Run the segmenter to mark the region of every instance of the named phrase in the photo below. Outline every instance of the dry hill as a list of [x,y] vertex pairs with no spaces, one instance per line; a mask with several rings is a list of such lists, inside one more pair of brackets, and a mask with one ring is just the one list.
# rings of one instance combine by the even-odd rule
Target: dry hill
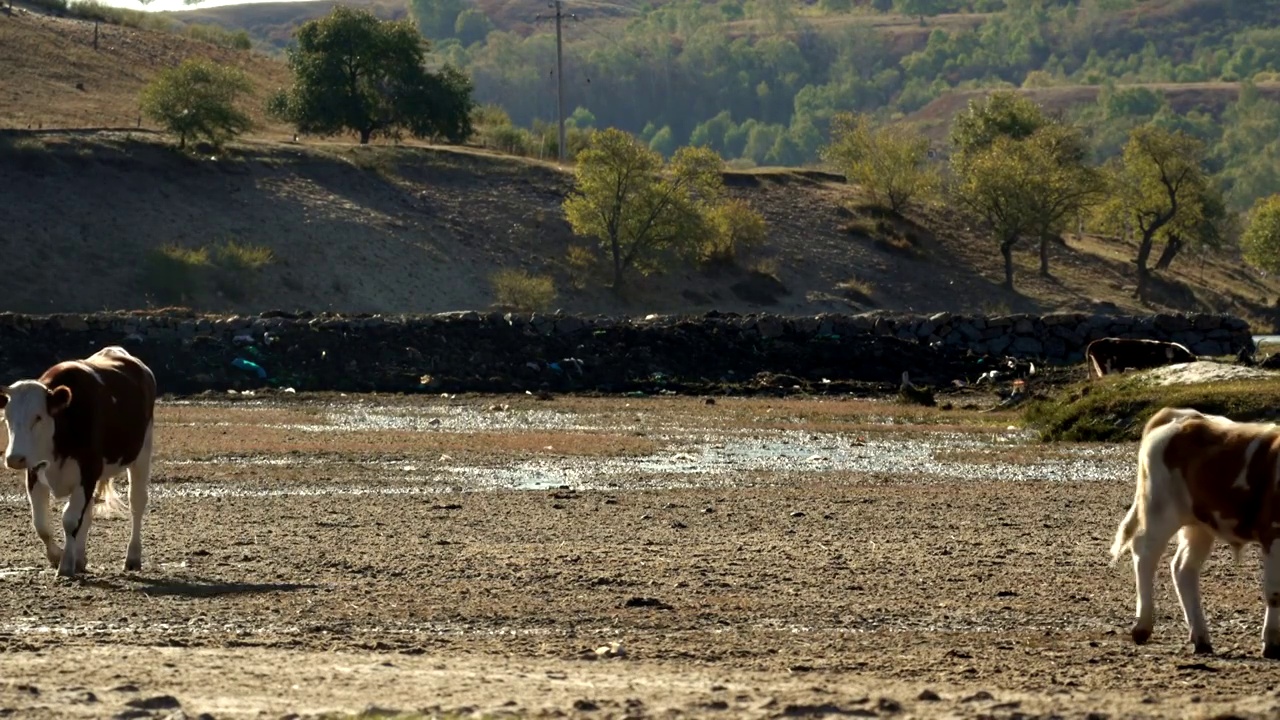
[[[576,290],[565,257],[573,238],[560,210],[571,176],[549,165],[467,149],[375,146],[357,149],[344,139],[293,144],[287,129],[268,125],[220,159],[180,156],[166,139],[136,125],[136,93],[151,73],[191,53],[238,63],[255,77],[258,108],[267,90],[288,80],[283,66],[260,56],[237,54],[175,34],[106,27],[97,52],[90,47],[92,27],[87,22],[22,15],[0,17],[0,98],[0,127],[17,128],[0,136],[0,195],[7,201],[0,248],[10,260],[9,276],[29,279],[6,287],[4,310],[41,311],[135,307],[170,302],[156,292],[174,282],[147,262],[163,244],[194,248],[230,240],[271,249],[275,259],[262,272],[191,287],[190,304],[204,308],[299,308],[378,312],[485,308],[495,301],[488,279],[498,268],[514,266],[554,276],[561,294],[555,305],[569,311],[621,313],[777,310],[792,313],[881,308],[965,311],[1081,309],[1104,307],[1134,308],[1129,248],[1097,238],[1073,239],[1054,249],[1054,278],[1036,278],[1030,248],[1019,256],[1018,292],[1003,291],[994,244],[958,225],[945,207],[933,207],[906,222],[881,222],[856,208],[857,192],[821,173],[780,169],[726,174],[731,192],[752,202],[770,221],[770,242],[737,269],[712,276],[692,270],[647,280],[624,302],[592,282]],[[1264,314],[1280,292],[1280,285],[1243,269],[1237,258],[1180,259],[1158,284],[1157,299],[1162,307]],[[49,129],[117,127],[113,132],[54,131]]]

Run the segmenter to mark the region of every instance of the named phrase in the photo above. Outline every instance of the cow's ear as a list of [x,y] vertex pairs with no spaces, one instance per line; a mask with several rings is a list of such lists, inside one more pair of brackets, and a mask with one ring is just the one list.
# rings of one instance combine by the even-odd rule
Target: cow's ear
[[50,415],[56,415],[65,410],[72,400],[72,394],[70,388],[64,385],[61,385],[49,391],[47,406]]

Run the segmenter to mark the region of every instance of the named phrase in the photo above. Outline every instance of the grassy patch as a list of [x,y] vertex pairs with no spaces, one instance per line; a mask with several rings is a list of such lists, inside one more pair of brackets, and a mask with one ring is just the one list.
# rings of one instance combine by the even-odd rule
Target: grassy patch
[[146,290],[162,303],[183,303],[191,301],[211,285],[227,298],[238,301],[246,298],[253,288],[258,272],[274,260],[271,250],[265,247],[238,243],[232,239],[219,245],[191,248],[167,244],[153,250],[147,255],[142,268],[142,281]]
[[153,31],[170,31],[173,26],[171,21],[159,14],[105,5],[93,0],[77,0],[64,5],[68,15],[87,20]]
[[1157,385],[1142,377],[1118,377],[1080,383],[1064,390],[1057,397],[1030,402],[1024,411],[1024,420],[1039,431],[1043,441],[1087,442],[1092,441],[1115,442],[1139,440],[1146,421],[1162,407],[1190,407],[1206,413],[1224,415],[1237,420],[1267,420],[1280,417],[1280,383],[1273,380],[1257,379],[1211,382],[1189,385]]
[[142,282],[147,291],[162,303],[185,303],[199,291],[210,264],[209,251],[205,248],[187,248],[172,244],[167,244],[148,252],[142,267]]
[[48,170],[57,165],[58,161],[51,150],[37,137],[24,137],[6,134],[0,134],[0,159],[15,168],[27,172],[40,172]]
[[491,278],[497,304],[521,312],[541,312],[547,310],[557,295],[553,279],[549,276],[533,275],[523,270],[508,268],[495,272]]
[[248,297],[255,286],[258,273],[275,259],[272,252],[268,247],[237,243],[232,239],[212,248],[213,268],[212,278],[217,290],[230,299],[239,301]]
[[861,304],[870,305],[875,304],[872,295],[874,288],[869,282],[854,277],[838,284],[836,288],[848,299]]

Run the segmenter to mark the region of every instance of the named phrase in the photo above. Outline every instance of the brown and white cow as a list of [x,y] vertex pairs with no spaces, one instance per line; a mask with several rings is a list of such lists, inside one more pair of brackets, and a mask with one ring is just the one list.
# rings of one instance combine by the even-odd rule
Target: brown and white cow
[[1195,654],[1213,653],[1201,603],[1199,577],[1216,539],[1230,544],[1237,561],[1245,544],[1259,543],[1264,556],[1263,593],[1266,603],[1263,632],[1263,656],[1280,660],[1280,428],[1274,424],[1246,423],[1185,408],[1163,408],[1145,425],[1138,453],[1136,490],[1132,505],[1119,527],[1111,551],[1113,564],[1126,549],[1132,553],[1137,591],[1136,619],[1131,631],[1133,641],[1140,645],[1149,641],[1154,625],[1153,585],[1160,558],[1175,533],[1179,542],[1170,566]]
[[1184,346],[1178,343],[1146,339],[1107,337],[1092,341],[1086,347],[1085,354],[1091,377],[1098,377],[1127,370],[1140,370],[1178,363],[1193,362],[1197,360],[1197,356]]
[[[45,544],[47,559],[60,576],[72,576],[86,568],[86,541],[96,504],[102,503],[109,514],[120,500],[110,480],[127,470],[132,526],[124,570],[140,570],[142,558],[141,527],[147,504],[153,441],[153,422],[156,387],[154,375],[144,363],[118,346],[106,347],[87,358],[56,363],[37,380],[22,380],[0,389],[0,404],[9,434],[5,462],[9,469],[25,471],[28,496],[36,533]],[[69,501],[62,518],[65,537],[65,550],[54,541],[48,520],[50,495]]]

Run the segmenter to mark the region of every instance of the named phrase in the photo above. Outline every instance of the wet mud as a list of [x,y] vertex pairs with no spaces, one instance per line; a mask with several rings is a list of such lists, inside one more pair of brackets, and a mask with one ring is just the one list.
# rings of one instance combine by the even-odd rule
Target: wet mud
[[1204,595],[1218,656],[1192,659],[1168,570],[1158,576],[1156,637],[1139,649],[1127,638],[1134,591],[1127,562],[1111,568],[1106,549],[1133,492],[1132,445],[1042,445],[1009,414],[928,410],[869,400],[694,398],[328,397],[165,401],[159,411],[156,470],[141,572],[122,571],[128,521],[98,519],[91,529],[86,577],[59,582],[44,562],[16,472],[0,502],[0,712],[21,717],[277,717],[380,709],[484,716],[659,717],[1190,717],[1273,713],[1276,664],[1260,659],[1261,604],[1256,554],[1236,567],[1218,547],[1205,572]]

